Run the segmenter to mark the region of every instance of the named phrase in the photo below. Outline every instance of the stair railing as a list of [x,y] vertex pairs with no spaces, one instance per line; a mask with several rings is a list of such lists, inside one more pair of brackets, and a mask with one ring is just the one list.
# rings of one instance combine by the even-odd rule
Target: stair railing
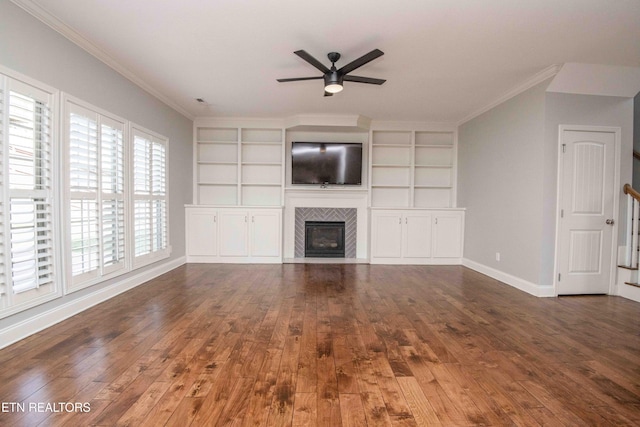
[[634,189],[629,184],[625,184],[623,189],[628,198],[627,203],[627,235],[626,258],[626,266],[635,269],[637,269],[639,265],[638,258],[639,254],[638,249],[638,235],[640,224],[640,193]]

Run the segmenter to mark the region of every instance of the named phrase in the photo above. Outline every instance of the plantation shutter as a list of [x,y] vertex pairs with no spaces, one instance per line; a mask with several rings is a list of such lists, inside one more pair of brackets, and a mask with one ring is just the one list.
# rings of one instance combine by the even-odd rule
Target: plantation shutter
[[4,116],[4,96],[3,83],[4,79],[0,75],[0,308],[4,307],[6,302],[7,289],[6,286],[7,282],[5,264],[5,258],[6,252],[4,228],[5,227],[4,212],[5,211],[4,200],[5,189],[3,184],[5,171],[4,168],[4,148],[5,142],[4,127],[5,123]]
[[124,195],[124,151],[123,128],[122,124],[103,117],[101,121],[101,170],[102,234],[102,248],[103,252],[102,259],[104,272],[108,273],[124,267],[125,255],[125,218]]
[[70,248],[72,286],[77,288],[87,286],[116,271],[125,268],[125,224],[124,123],[106,116],[94,110],[89,106],[82,106],[77,101],[67,100],[66,104],[68,156],[68,189],[69,193],[68,212],[70,227]]
[[134,253],[137,263],[141,263],[161,257],[168,256],[168,231],[166,178],[166,142],[136,129],[133,136],[133,166],[134,188]]
[[8,238],[11,248],[3,248],[9,253],[11,276],[11,288],[15,294],[26,292],[47,285],[53,284],[54,270],[52,201],[51,192],[52,173],[51,144],[51,113],[49,103],[49,95],[33,87],[14,80],[10,80],[7,110],[9,118],[7,140],[4,145],[8,153],[3,153],[8,164],[4,167],[8,174],[2,181],[8,194],[8,208],[4,206],[5,211],[3,219],[8,222]]

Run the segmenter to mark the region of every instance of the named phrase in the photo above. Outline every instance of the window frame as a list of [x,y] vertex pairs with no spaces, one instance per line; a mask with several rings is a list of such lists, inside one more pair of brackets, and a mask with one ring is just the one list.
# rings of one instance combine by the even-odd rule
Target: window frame
[[[128,122],[124,119],[67,94],[63,94],[62,98],[64,123],[62,133],[64,157],[64,212],[65,224],[64,263],[66,278],[65,293],[69,294],[130,272],[131,268],[129,242],[129,230],[132,226],[128,221],[130,183],[128,172]],[[122,191],[115,199],[122,201],[124,210],[123,214],[124,222],[123,227],[124,251],[122,260],[115,264],[105,267],[104,259],[103,212],[105,194],[102,181],[103,177],[102,172],[102,126],[105,124],[113,128],[118,127],[122,134],[122,155],[123,159],[122,170],[123,174]],[[71,188],[71,156],[70,152],[71,136],[71,113],[94,117],[96,126],[96,174],[97,186],[95,191],[76,191]],[[72,201],[81,200],[96,201],[98,244],[97,267],[87,272],[77,275],[73,274],[71,206]]]
[[[63,296],[64,272],[62,265],[62,258],[58,249],[61,237],[60,204],[57,191],[60,187],[60,178],[59,109],[60,92],[54,88],[16,72],[0,66],[0,128],[0,223],[0,319]],[[24,96],[39,100],[48,107],[49,114],[48,157],[50,161],[48,173],[49,186],[45,189],[10,189],[9,145],[10,131],[9,111],[10,105],[9,101],[11,90]],[[45,199],[46,211],[49,216],[49,227],[45,230],[49,233],[51,281],[19,292],[14,291],[12,278],[11,231],[11,199],[27,199]]]
[[[130,255],[133,269],[137,269],[170,257],[171,253],[170,235],[169,200],[169,139],[134,123],[130,123],[129,138],[129,164],[130,206],[129,214],[130,222]],[[151,210],[148,216],[150,227],[154,225],[153,210],[153,201],[163,200],[165,205],[164,216],[165,244],[163,248],[153,251],[153,233],[151,237],[151,251],[141,255],[136,255],[136,202],[146,200],[151,201]],[[149,158],[149,162],[146,169],[149,176],[149,189],[148,194],[141,194],[136,191],[136,178],[135,174],[136,160],[136,137],[144,139],[153,144],[158,144],[163,147],[164,161],[164,170],[163,195],[153,194],[154,184],[151,179],[153,172],[153,153]]]

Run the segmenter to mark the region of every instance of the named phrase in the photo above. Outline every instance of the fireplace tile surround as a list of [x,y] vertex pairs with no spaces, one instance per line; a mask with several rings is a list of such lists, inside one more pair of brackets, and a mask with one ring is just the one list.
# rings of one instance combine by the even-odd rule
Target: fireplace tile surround
[[369,223],[368,194],[366,190],[356,189],[340,189],[330,188],[304,189],[293,188],[285,190],[283,241],[283,260],[293,262],[304,259],[304,220],[332,221],[330,220],[345,221],[345,228],[347,244],[345,255],[345,260],[356,260],[360,262],[368,260],[368,229]]
[[295,209],[295,258],[305,258],[305,221],[345,221],[345,258],[356,258],[357,234],[357,209],[353,208],[309,208],[299,207]]

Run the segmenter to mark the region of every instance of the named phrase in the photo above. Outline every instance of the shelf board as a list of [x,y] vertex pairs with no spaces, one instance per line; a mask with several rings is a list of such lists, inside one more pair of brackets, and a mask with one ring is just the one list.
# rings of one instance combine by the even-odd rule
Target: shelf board
[[281,183],[244,183],[244,182],[240,185],[245,186],[250,186],[269,187],[281,187]]
[[446,189],[448,190],[453,188],[451,186],[447,186],[429,185],[414,185],[414,188],[425,189]]
[[396,168],[408,168],[412,167],[410,165],[396,164],[372,164],[372,167],[377,167]]
[[452,149],[454,145],[450,144],[446,144],[446,145],[441,144],[437,145],[433,144],[434,145],[426,144],[416,144],[415,147],[418,148],[448,148]]
[[265,166],[280,166],[283,164],[279,162],[243,162],[240,164],[244,165],[248,165]]
[[228,162],[210,161],[199,161],[196,163],[204,165],[232,165],[236,166],[238,164],[237,160],[236,162]]
[[213,182],[198,182],[198,185],[207,186],[224,186],[237,187],[238,184],[236,183],[231,183]]
[[204,140],[200,140],[196,142],[199,144],[205,144],[210,145],[208,144],[219,145],[236,145],[239,143],[236,141],[222,141]]
[[373,143],[372,146],[375,147],[397,147],[410,148],[413,146],[410,144],[381,144]]
[[372,185],[372,188],[389,188],[406,189],[410,189],[410,186],[408,185]]
[[450,169],[454,166],[450,165],[417,165],[416,163],[415,167],[418,168],[422,168],[441,169]]
[[268,142],[250,141],[242,141],[241,144],[246,145],[251,145],[270,146],[278,146],[278,147],[282,146],[282,142]]

